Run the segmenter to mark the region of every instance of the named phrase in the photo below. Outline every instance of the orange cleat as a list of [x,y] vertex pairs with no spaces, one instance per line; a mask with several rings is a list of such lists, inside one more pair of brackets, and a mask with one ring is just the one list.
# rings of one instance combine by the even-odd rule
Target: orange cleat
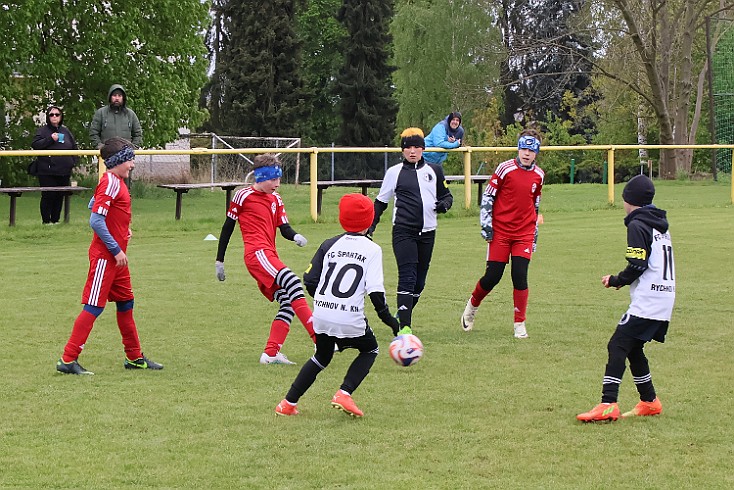
[[299,415],[300,412],[297,409],[296,405],[291,405],[288,401],[284,399],[276,406],[275,411],[277,415],[290,416]]
[[622,418],[637,416],[650,416],[659,415],[662,411],[662,405],[659,398],[655,398],[652,402],[641,401],[631,410],[622,414]]
[[343,411],[349,415],[355,417],[361,417],[365,414],[358,408],[350,395],[338,390],[332,399],[331,405],[335,408]]
[[620,412],[617,402],[613,403],[601,403],[597,405],[589,411],[584,413],[579,414],[576,416],[577,420],[584,422],[616,421],[620,416]]

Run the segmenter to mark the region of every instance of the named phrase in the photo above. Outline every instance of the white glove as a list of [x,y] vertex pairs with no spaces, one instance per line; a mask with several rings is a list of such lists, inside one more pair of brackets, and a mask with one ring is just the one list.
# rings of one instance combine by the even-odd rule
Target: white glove
[[226,277],[225,274],[224,263],[219,261],[215,261],[216,276],[219,281],[224,281]]
[[307,245],[308,241],[307,240],[304,236],[300,234],[296,234],[294,237],[294,241],[299,247],[303,247]]

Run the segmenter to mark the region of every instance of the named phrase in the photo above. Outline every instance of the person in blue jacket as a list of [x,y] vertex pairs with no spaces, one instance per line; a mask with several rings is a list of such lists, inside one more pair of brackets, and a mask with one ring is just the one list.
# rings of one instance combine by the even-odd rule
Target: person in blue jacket
[[[460,147],[464,136],[464,129],[461,125],[461,112],[454,111],[435,125],[432,130],[425,139],[426,147],[438,147],[447,149],[451,149]],[[447,153],[443,152],[425,152],[423,155],[425,162],[442,165],[447,158]]]

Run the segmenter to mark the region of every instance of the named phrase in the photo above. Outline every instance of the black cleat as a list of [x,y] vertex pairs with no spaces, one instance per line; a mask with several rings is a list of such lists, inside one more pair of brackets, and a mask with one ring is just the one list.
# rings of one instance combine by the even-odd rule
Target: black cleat
[[162,370],[164,366],[151,360],[147,358],[143,355],[142,357],[132,361],[126,358],[124,362],[124,367],[127,369],[141,369]]
[[62,359],[59,359],[56,364],[56,368],[58,372],[66,374],[85,375],[94,375],[94,373],[85,369],[75,360],[69,363],[64,362]]

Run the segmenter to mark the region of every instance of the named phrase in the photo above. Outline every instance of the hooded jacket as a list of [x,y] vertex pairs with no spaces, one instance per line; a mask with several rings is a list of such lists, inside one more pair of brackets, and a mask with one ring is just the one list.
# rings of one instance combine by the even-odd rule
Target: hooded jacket
[[[34,150],[77,150],[78,148],[73,135],[67,127],[63,126],[64,115],[62,111],[56,107],[53,107],[62,114],[58,127],[51,125],[48,115],[49,110],[46,111],[47,117],[47,123],[37,129],[31,145]],[[71,176],[72,168],[78,163],[79,156],[39,156],[37,160],[37,175]],[[51,136],[55,133],[60,133],[64,134],[64,143],[56,141]]]
[[[124,138],[132,142],[135,147],[140,147],[142,144],[142,129],[138,118],[134,111],[127,107],[127,97],[126,92],[122,85],[118,84],[114,84],[109,88],[108,95],[108,104],[96,111],[89,128],[89,134],[92,145],[96,148],[101,148],[106,140],[115,136]],[[111,103],[111,99],[112,93],[116,90],[120,90],[123,94],[123,104],[119,107],[114,107]]]
[[609,278],[609,286],[616,287],[630,285],[631,302],[627,313],[637,317],[656,320],[669,321],[671,316],[675,297],[675,272],[673,250],[666,213],[652,205],[647,205],[634,210],[624,219],[627,230],[627,248],[626,253],[627,267],[617,275]]
[[[461,114],[457,112],[451,113],[445,118],[435,125],[431,132],[426,136],[425,141],[426,147],[438,147],[448,149],[458,148],[464,137],[464,129],[461,123]],[[442,164],[447,158],[447,153],[443,152],[425,152],[422,157],[429,163]],[[460,123],[455,131],[450,126],[450,121],[455,117],[459,117]],[[455,142],[449,142],[448,139],[451,135],[455,138]]]

